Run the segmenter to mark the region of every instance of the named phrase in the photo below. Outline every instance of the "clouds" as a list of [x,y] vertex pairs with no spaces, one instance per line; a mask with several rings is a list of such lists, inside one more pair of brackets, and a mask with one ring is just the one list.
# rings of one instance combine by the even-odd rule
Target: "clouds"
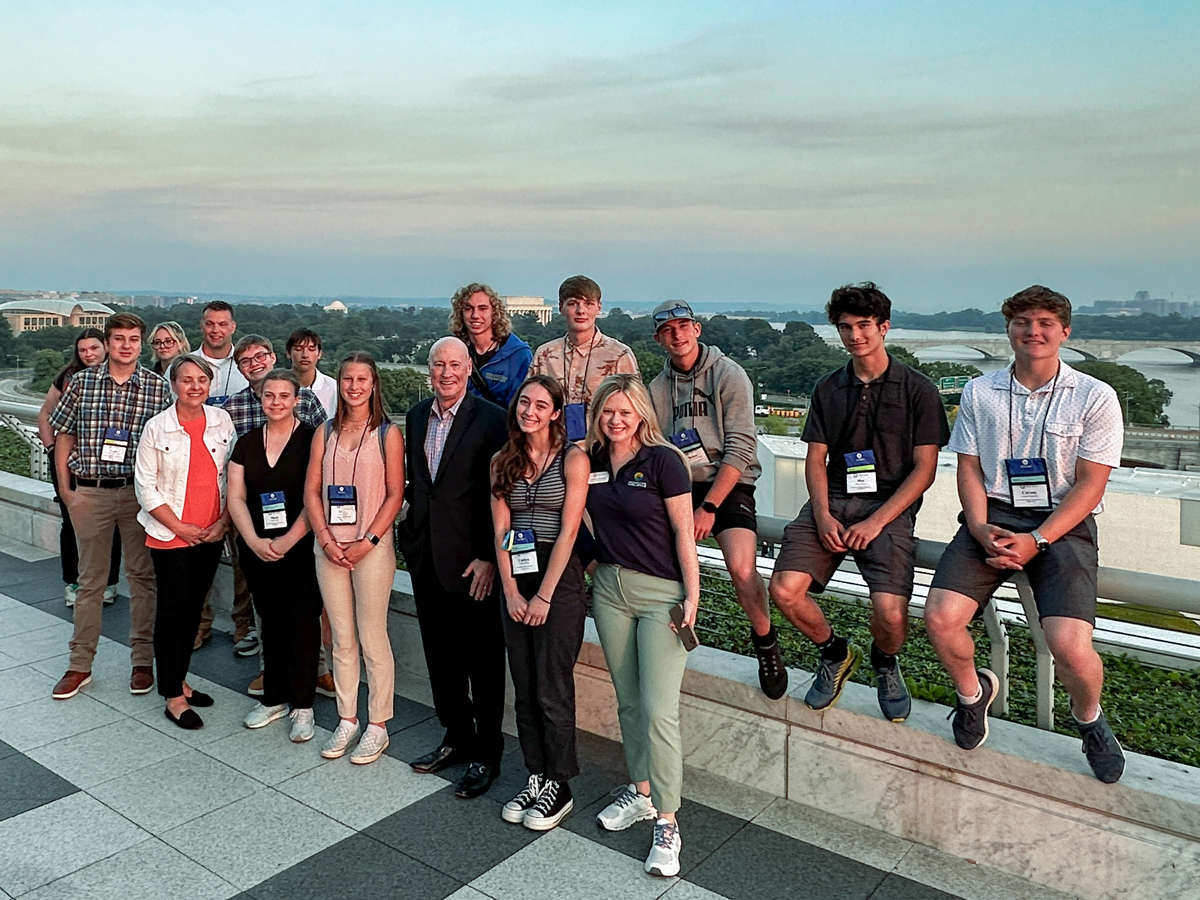
[[[319,251],[332,284],[344,259],[347,283],[332,292],[369,292],[355,282],[353,261],[363,255],[401,260],[414,281],[428,281],[438,261],[512,258],[529,271],[585,258],[637,271],[643,256],[666,260],[697,252],[730,267],[717,281],[735,283],[758,253],[778,268],[831,259],[861,261],[924,258],[931,269],[966,258],[988,265],[1069,259],[1081,268],[1101,259],[1165,251],[1198,239],[1200,114],[1191,60],[1149,89],[1141,68],[1122,82],[1099,57],[1100,45],[982,36],[980,23],[948,41],[949,22],[922,29],[859,9],[855,22],[770,12],[754,21],[711,21],[688,27],[656,22],[663,37],[619,40],[620,21],[594,19],[596,39],[562,24],[533,40],[514,27],[509,55],[484,52],[505,38],[454,23],[418,55],[373,53],[401,40],[393,21],[331,24],[329,48],[284,29],[279,44],[313,51],[292,59],[261,34],[240,37],[239,44],[264,50],[257,67],[243,58],[186,79],[178,73],[138,91],[125,76],[66,78],[0,101],[0,239],[51,258],[90,246],[127,247],[127,284],[134,283],[151,245],[189,248],[246,278],[248,256],[275,260]],[[361,53],[346,52],[359,34]]]

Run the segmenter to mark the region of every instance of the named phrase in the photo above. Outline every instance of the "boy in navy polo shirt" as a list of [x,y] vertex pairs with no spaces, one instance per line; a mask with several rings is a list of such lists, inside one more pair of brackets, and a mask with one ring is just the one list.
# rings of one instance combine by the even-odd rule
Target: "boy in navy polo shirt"
[[850,364],[820,379],[814,388],[802,438],[807,441],[806,476],[810,498],[786,530],[770,584],[770,596],[789,621],[818,646],[822,658],[804,702],[815,710],[835,705],[845,685],[863,660],[862,650],[834,633],[809,590],[822,591],[848,552],[852,555],[870,591],[872,606],[870,657],[877,674],[878,703],[885,717],[897,723],[906,720],[912,704],[896,658],[906,638],[915,564],[914,521],[923,495],[934,481],[938,451],[950,437],[942,401],[933,383],[921,373],[891,358],[883,344],[890,325],[890,300],[873,283],[844,286],[834,291],[825,311],[851,357]]

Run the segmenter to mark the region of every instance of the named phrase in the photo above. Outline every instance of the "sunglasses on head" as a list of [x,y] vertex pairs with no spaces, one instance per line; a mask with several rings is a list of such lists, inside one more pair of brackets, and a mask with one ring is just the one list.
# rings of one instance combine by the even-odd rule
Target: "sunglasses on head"
[[694,317],[692,311],[686,304],[678,303],[669,309],[659,311],[653,314],[653,318],[656,323],[662,323],[676,318],[691,319]]

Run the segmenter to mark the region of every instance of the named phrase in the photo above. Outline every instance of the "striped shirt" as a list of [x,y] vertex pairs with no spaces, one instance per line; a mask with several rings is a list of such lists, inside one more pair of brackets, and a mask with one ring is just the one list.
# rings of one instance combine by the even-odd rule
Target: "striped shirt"
[[[259,427],[265,425],[268,420],[262,405],[261,397],[250,387],[246,387],[229,398],[222,407],[232,419],[237,436],[240,437]],[[315,430],[326,421],[327,417],[322,403],[310,389],[301,387],[298,394],[294,414],[299,421]]]
[[444,412],[440,410],[440,401],[435,397],[431,405],[424,445],[424,449],[431,480],[436,478],[446,441],[466,394]]
[[[100,365],[79,371],[66,383],[64,391],[48,422],[55,432],[74,435],[76,443],[67,463],[69,470],[78,478],[133,478],[136,450],[147,421],[170,406],[173,399],[168,382],[140,364],[124,384],[118,384],[111,376],[108,365]],[[105,433],[110,427],[130,431],[128,448],[121,462],[102,462],[101,454]]]
[[561,530],[562,514],[566,496],[565,465],[565,448],[563,448],[537,479],[531,482],[523,478],[515,483],[508,499],[511,516],[511,527],[515,530],[533,528],[537,543],[554,543]]
[[[1014,378],[1011,366],[974,379],[965,386],[948,450],[980,458],[987,496],[1011,503],[1005,460],[1011,458],[1045,457],[1047,465],[1052,505],[1058,505],[1075,483],[1076,460],[1080,458],[1114,468],[1120,465],[1123,437],[1123,419],[1117,396],[1110,386],[1063,363],[1056,379],[1031,391]],[[1103,511],[1102,501],[1093,512]]]

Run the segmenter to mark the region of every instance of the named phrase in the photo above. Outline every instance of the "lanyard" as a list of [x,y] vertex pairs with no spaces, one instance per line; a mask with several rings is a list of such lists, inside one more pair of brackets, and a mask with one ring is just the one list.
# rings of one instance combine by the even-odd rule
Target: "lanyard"
[[[280,454],[281,457],[282,454],[286,449],[299,423],[298,419],[293,416],[293,421],[288,438],[285,442]],[[269,456],[269,453],[267,443],[267,436],[269,425],[269,421],[262,426],[262,430],[264,453],[264,457]],[[336,454],[335,456],[333,465],[336,466]],[[336,453],[336,440],[335,442],[335,455]],[[360,449],[361,447],[361,440],[360,442]],[[278,465],[278,458],[276,463]],[[270,465],[269,460],[268,461],[268,465]]]
[[550,456],[532,481],[525,480],[525,502],[529,511],[531,526],[536,512],[537,500],[542,478],[564,450],[560,450],[558,455]]
[[[1057,384],[1061,370],[1061,361],[1051,384],[1051,389],[1042,420],[1042,425],[1037,456],[1044,459],[1044,452],[1046,436],[1046,427]],[[1008,445],[1009,453],[1007,458],[1013,458],[1013,416],[1014,377],[1015,363],[1010,370],[1010,380],[1008,404],[1009,427],[1008,434]]]
[[[837,445],[831,447],[831,453],[843,453],[848,450],[867,449],[874,449],[874,438],[878,431],[878,420],[883,391],[894,360],[889,356],[889,365],[881,378],[871,382],[856,382],[862,385],[855,394],[853,404],[847,413],[846,422],[841,431]],[[845,445],[852,432],[864,391],[868,391],[871,384],[879,384],[879,389],[874,396],[873,405],[866,407],[868,432],[867,437],[868,448],[850,448]],[[851,363],[847,363],[849,376],[856,380]],[[868,400],[869,405],[873,402]]]
[[[599,336],[598,330],[596,330],[590,343],[584,369],[582,403],[587,404],[590,398],[587,381],[590,370],[590,362],[595,343]],[[567,386],[568,395],[567,400],[571,401],[570,393],[573,387],[570,377],[574,356],[568,357],[569,341],[564,335],[563,342],[565,374],[564,381]]]
[[[368,429],[365,424],[355,453],[350,484],[355,484],[357,461],[367,434]],[[335,444],[331,475],[333,484],[339,484],[336,475],[337,454],[338,444],[340,440],[340,429],[335,435]]]

